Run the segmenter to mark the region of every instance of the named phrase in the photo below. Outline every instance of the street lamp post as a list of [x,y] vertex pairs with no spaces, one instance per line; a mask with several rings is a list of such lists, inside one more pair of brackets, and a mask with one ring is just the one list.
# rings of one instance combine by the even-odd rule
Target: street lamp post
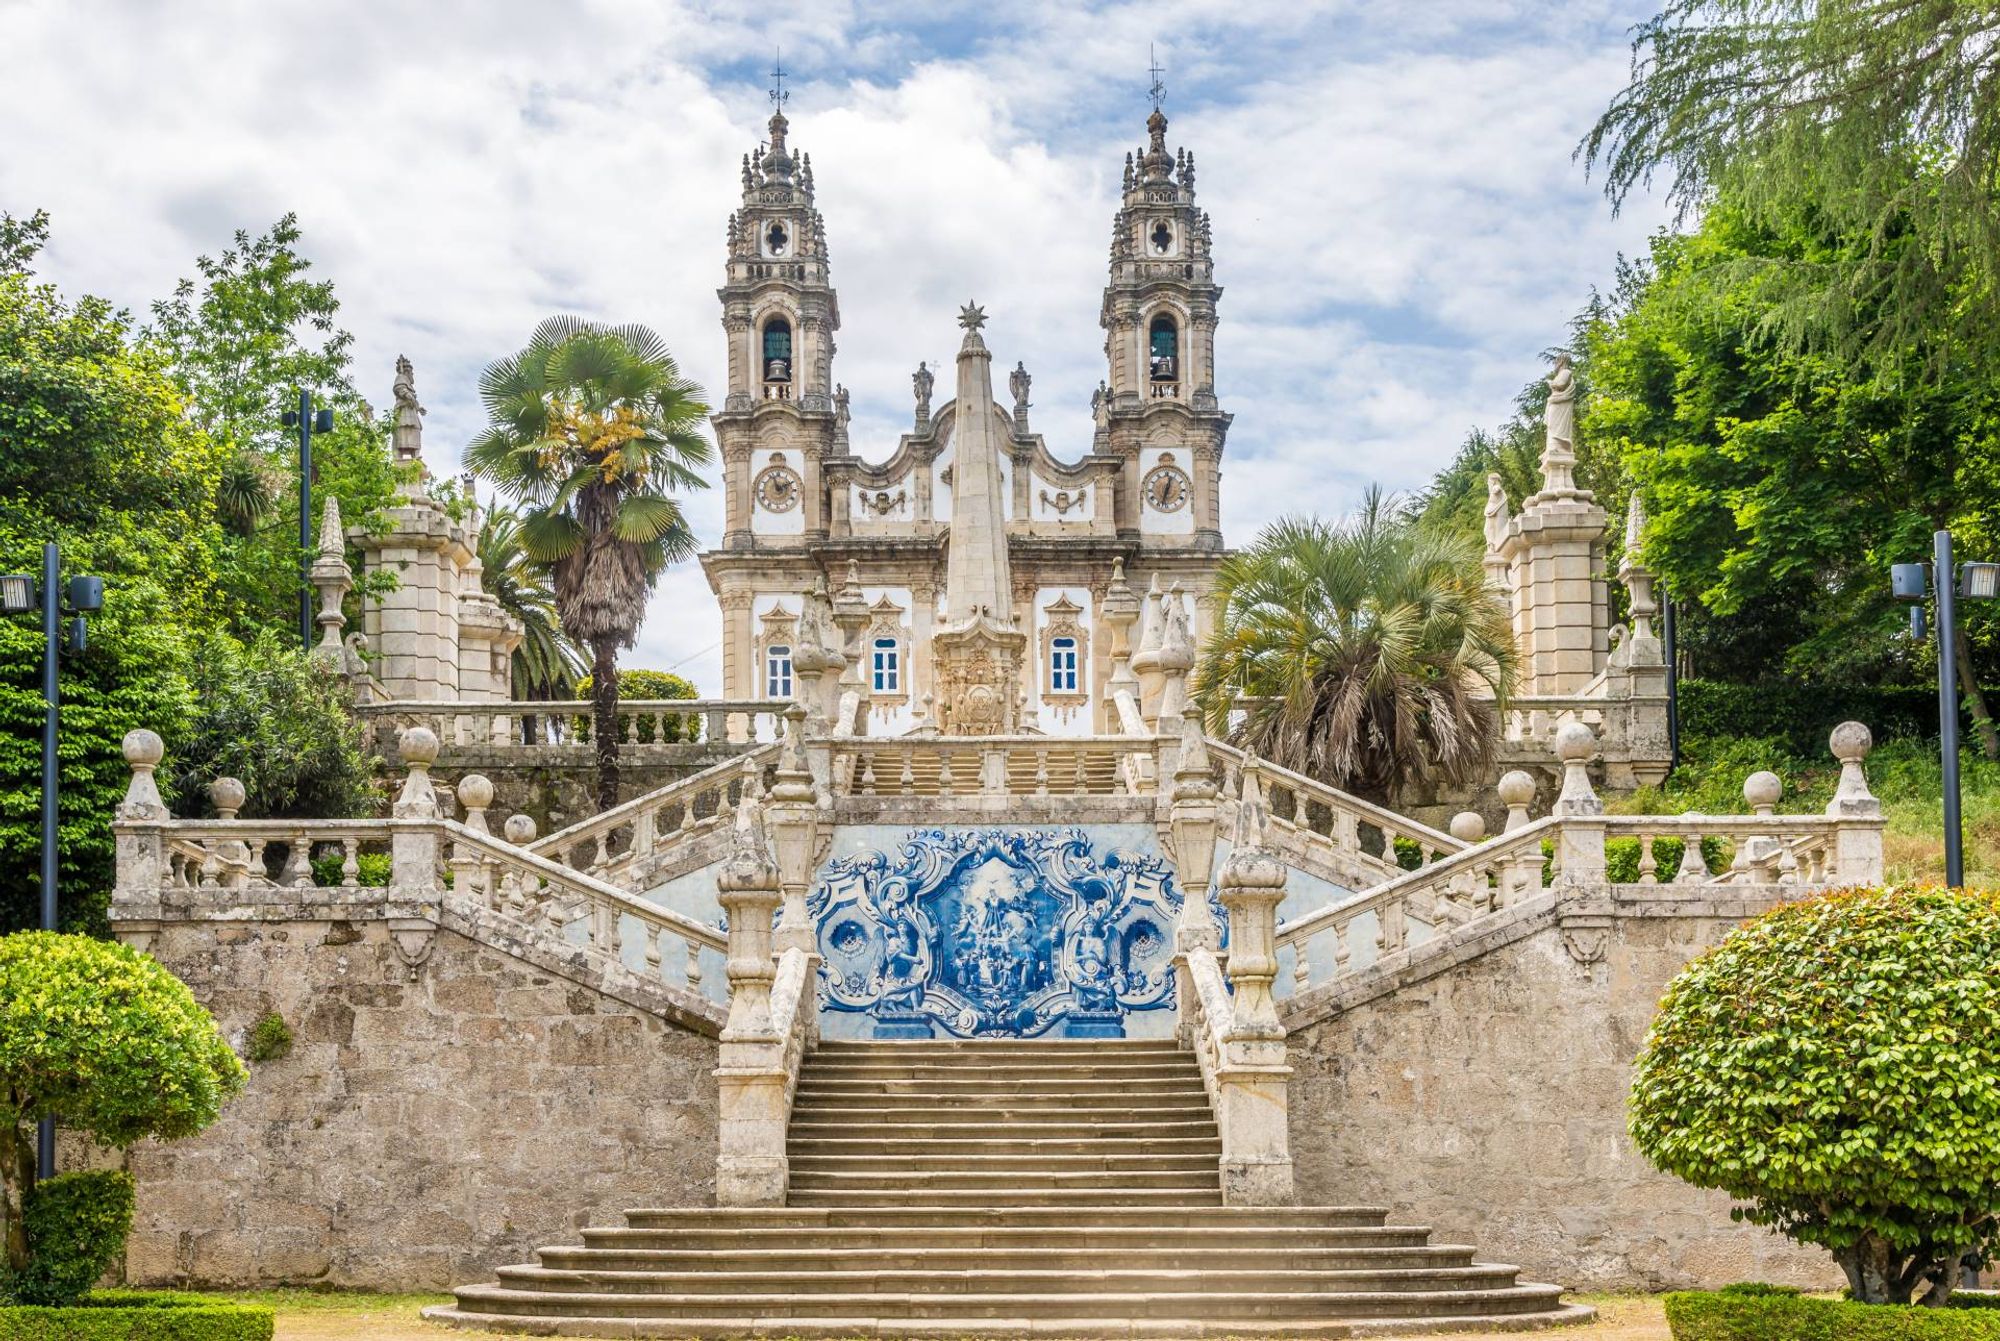
[[310,651],[314,645],[314,591],[311,583],[310,568],[316,554],[313,530],[311,493],[313,477],[312,438],[314,432],[330,432],[333,426],[333,411],[326,407],[314,412],[311,391],[301,389],[298,394],[298,410],[283,413],[282,426],[298,429],[300,465],[299,535],[301,551],[300,588],[300,628],[303,648]]
[[[103,608],[103,582],[99,577],[74,575],[65,589],[61,583],[59,547],[54,543],[46,543],[39,584],[33,574],[0,575],[0,614],[22,614],[40,610],[44,642],[42,675],[45,704],[42,742],[40,904],[39,927],[50,932],[58,928],[58,842],[59,786],[57,750],[60,699],[59,656],[62,650],[80,654],[86,643],[86,615]],[[37,1167],[40,1178],[54,1176],[54,1122],[44,1117],[38,1130]]]
[[1936,531],[1932,564],[1912,563],[1892,565],[1891,584],[1893,598],[1912,605],[1912,634],[1919,639],[1925,635],[1922,604],[1928,595],[1935,599],[1946,884],[1955,888],[1964,884],[1959,742],[1959,695],[1956,664],[1957,602],[1959,598],[1979,600],[2000,598],[2000,563],[1955,563],[1950,531]]

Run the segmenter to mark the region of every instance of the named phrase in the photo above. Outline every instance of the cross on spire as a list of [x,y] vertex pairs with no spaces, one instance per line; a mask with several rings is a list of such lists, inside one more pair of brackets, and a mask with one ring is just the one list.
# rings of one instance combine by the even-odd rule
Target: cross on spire
[[769,96],[775,111],[781,111],[784,104],[788,101],[789,95],[783,88],[783,80],[785,73],[782,67],[781,48],[776,48],[774,54],[774,69],[770,72],[773,83]]
[[1163,80],[1164,70],[1158,63],[1153,45],[1149,43],[1149,73],[1151,80],[1149,88],[1149,94],[1154,111],[1163,111],[1165,87]]

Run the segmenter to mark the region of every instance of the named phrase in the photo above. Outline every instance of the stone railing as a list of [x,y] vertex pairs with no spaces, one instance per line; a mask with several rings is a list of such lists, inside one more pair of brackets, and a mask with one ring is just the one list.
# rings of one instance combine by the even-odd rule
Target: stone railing
[[1154,755],[1160,742],[1154,737],[1107,736],[1070,738],[1022,735],[979,737],[917,736],[839,739],[831,742],[833,791],[836,796],[1144,795],[1152,789]]
[[[1561,890],[1600,892],[1613,888],[1606,842],[1634,842],[1638,855],[1631,884],[1700,887],[1756,886],[1809,888],[1880,881],[1883,822],[1879,803],[1869,792],[1861,763],[1872,743],[1865,728],[1850,722],[1836,729],[1830,743],[1843,768],[1839,789],[1823,815],[1775,814],[1782,783],[1771,772],[1754,773],[1743,786],[1750,813],[1730,816],[1604,815],[1586,769],[1596,752],[1596,740],[1586,724],[1565,723],[1553,743],[1565,769],[1564,784],[1552,815],[1530,822],[1526,813],[1534,781],[1519,772],[1502,779],[1500,791],[1510,810],[1505,833],[1285,924],[1277,932],[1283,994],[1301,996],[1440,935],[1449,934],[1538,895],[1549,882]],[[1475,840],[1484,826],[1475,814],[1454,820],[1454,832]]]
[[221,889],[256,890],[324,888],[356,889],[362,887],[362,856],[379,858],[386,869],[395,833],[389,821],[332,821],[240,820],[232,818],[203,821],[174,821],[161,836],[164,865],[162,887],[178,889]]
[[[1268,839],[1287,856],[1317,855],[1336,877],[1362,886],[1401,874],[1397,842],[1411,846],[1421,864],[1432,863],[1467,846],[1461,840],[1361,798],[1259,759],[1254,762],[1268,805]],[[1230,796],[1238,790],[1237,779],[1250,758],[1242,749],[1219,742],[1209,742],[1208,749],[1224,768],[1223,793]]]
[[[589,701],[552,702],[536,701],[485,702],[466,700],[392,700],[359,705],[355,710],[381,743],[417,725],[433,731],[447,752],[471,748],[495,751],[547,751],[588,748],[592,707]],[[626,699],[619,702],[618,714],[620,747],[708,743],[746,743],[776,738],[788,700],[646,700]]]
[[630,885],[646,879],[692,840],[727,827],[734,809],[745,798],[762,794],[764,772],[776,758],[780,747],[774,741],[531,842],[529,848],[566,866],[587,871],[609,882]]

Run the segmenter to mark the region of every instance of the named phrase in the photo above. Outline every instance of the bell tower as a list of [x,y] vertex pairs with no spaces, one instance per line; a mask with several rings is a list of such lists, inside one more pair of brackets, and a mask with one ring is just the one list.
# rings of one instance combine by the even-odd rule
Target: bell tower
[[824,222],[815,205],[812,160],[788,147],[782,64],[774,68],[767,142],[742,158],[742,204],[729,218],[726,282],[719,292],[728,351],[727,395],[713,422],[723,462],[726,497],[725,549],[744,549],[825,537],[828,516],[820,463],[833,446],[835,413],[832,362],[840,313],[830,277]]
[[1160,69],[1154,66],[1147,146],[1126,158],[1120,207],[1114,220],[1108,279],[1101,309],[1108,373],[1097,409],[1099,443],[1126,459],[1116,513],[1120,533],[1173,535],[1181,545],[1221,550],[1218,497],[1220,457],[1230,417],[1220,411],[1215,391],[1214,344],[1220,288],[1214,283],[1209,216],[1195,204],[1194,155],[1184,150],[1168,153]]

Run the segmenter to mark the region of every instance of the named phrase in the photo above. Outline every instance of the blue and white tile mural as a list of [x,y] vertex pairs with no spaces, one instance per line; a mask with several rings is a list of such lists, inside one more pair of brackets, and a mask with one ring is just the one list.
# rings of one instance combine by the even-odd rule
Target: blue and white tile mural
[[1170,865],[1159,856],[1150,825],[1080,827],[843,828],[835,857],[823,864],[808,899],[824,962],[818,997],[823,1035],[834,1037],[1165,1037],[1173,1032],[1172,930],[1181,896]]

